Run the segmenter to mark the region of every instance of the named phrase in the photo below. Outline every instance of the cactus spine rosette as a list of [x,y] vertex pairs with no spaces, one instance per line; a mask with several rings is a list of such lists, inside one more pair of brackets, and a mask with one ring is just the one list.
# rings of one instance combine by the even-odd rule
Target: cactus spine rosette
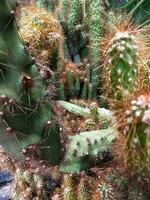
[[148,170],[149,172],[150,168],[150,93],[149,91],[145,93],[141,93],[137,96],[135,97],[126,105],[124,110],[122,114],[124,115],[122,124],[124,124],[122,129],[124,133],[126,136],[126,147],[127,161],[130,167],[136,171]]

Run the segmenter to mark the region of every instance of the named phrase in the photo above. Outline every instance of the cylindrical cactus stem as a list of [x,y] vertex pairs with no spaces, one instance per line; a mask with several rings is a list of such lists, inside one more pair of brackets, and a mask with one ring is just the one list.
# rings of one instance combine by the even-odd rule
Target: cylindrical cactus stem
[[67,21],[68,15],[69,4],[69,0],[62,0],[62,7],[63,7],[62,11],[62,15],[65,21]]
[[99,118],[98,107],[96,103],[94,101],[92,104],[91,102],[90,108],[90,112],[91,116],[95,122],[98,122]]
[[137,53],[137,49],[136,40],[134,35],[128,31],[120,31],[115,34],[115,35],[109,43],[107,51],[107,57],[106,76],[106,80],[108,87],[108,92],[110,89],[110,92],[114,99],[120,100],[126,96],[128,94],[133,92],[134,88],[136,88],[137,80],[138,76]]
[[79,22],[79,16],[81,15],[82,11],[82,1],[80,0],[72,0],[71,8],[70,13],[69,15],[67,25],[68,23],[68,29],[71,35],[75,33],[76,29],[76,26]]
[[66,200],[75,200],[76,198],[75,199],[74,188],[74,183],[72,175],[66,174],[64,176],[63,190],[64,188],[63,193],[63,199]]
[[102,13],[104,9],[103,7],[102,0],[91,0],[91,4],[89,5],[91,5],[90,9],[91,13],[90,12],[91,16],[91,28],[90,26],[91,32],[91,43],[92,47],[91,51],[92,56],[92,60],[94,64],[99,63],[100,56],[101,52],[99,46],[100,48],[100,37],[104,36],[103,35],[103,28],[102,17]]
[[78,186],[78,199],[76,200],[90,200],[90,193],[89,189],[90,189],[88,186],[87,180],[83,177],[80,179],[80,182]]
[[93,88],[93,98],[96,99],[97,99],[97,94],[99,83],[99,65],[101,54],[100,43],[100,39],[103,35],[103,28],[102,19],[103,5],[101,0],[91,0],[90,6],[91,5],[90,9],[91,23],[90,27],[91,35],[90,41],[91,45],[91,60],[92,66],[93,64],[92,71],[91,80]]
[[74,81],[73,72],[71,71],[67,71],[67,94],[69,98],[72,98],[74,95]]
[[93,87],[91,82],[88,86],[88,99],[91,100],[92,100],[93,96]]
[[75,81],[75,97],[78,98],[80,94],[81,90],[80,76],[78,73]]
[[65,87],[63,81],[60,81],[58,92],[58,96],[60,100],[65,100],[66,99],[65,92]]
[[87,99],[88,91],[88,80],[86,78],[84,81],[83,89],[82,90],[81,99]]
[[91,67],[89,63],[86,65],[86,76],[88,80],[89,84],[91,80]]

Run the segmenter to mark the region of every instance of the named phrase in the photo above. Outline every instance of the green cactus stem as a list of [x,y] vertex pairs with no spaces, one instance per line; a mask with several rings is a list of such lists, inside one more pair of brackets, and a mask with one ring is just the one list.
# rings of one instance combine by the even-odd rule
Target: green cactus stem
[[105,76],[106,74],[108,85],[108,91],[111,90],[110,92],[114,99],[120,100],[126,96],[128,94],[133,92],[134,88],[136,88],[138,73],[138,69],[137,58],[138,56],[137,51],[137,47],[134,35],[133,35],[127,31],[123,31],[125,32],[117,32],[110,42],[109,43],[109,47],[107,51],[108,58],[106,70],[107,70]]
[[74,200],[75,199],[74,190],[74,181],[72,176],[70,175],[65,174],[64,176],[63,187],[63,191],[64,195],[63,193],[64,199],[65,200]]
[[83,132],[78,135],[73,136],[69,136],[69,141],[66,151],[66,157],[65,162],[60,165],[60,170],[64,172],[71,173],[76,173],[87,169],[93,164],[93,160],[95,160],[102,161],[105,157],[111,147],[113,141],[117,138],[118,132],[115,128],[109,128],[107,129],[95,131]]
[[90,24],[91,39],[90,37],[91,48],[91,62],[93,66],[91,78],[93,89],[93,98],[96,99],[97,99],[97,93],[99,85],[99,76],[100,70],[99,68],[101,55],[102,53],[101,54],[100,44],[100,40],[103,35],[103,21],[102,23],[103,13],[102,15],[103,9],[104,11],[103,5],[101,0],[92,0],[90,4],[91,8],[90,6],[91,26]]
[[30,150],[29,146],[33,145],[32,151],[30,152],[32,157],[33,152],[37,152],[39,160],[43,156],[45,157],[44,150],[49,154],[48,159],[51,164],[58,164],[60,160],[60,150],[61,146],[59,133],[57,124],[54,117],[50,101],[52,94],[46,90],[46,84],[42,77],[40,76],[36,66],[34,65],[35,61],[28,53],[27,48],[22,41],[18,33],[17,26],[15,19],[15,9],[13,11],[9,0],[1,0],[0,13],[0,52],[4,52],[0,58],[1,79],[0,84],[0,111],[1,115],[0,128],[0,143],[13,158],[18,159],[25,159],[24,153]]
[[[64,107],[67,111],[74,114],[78,116],[83,116],[83,117],[91,115],[90,109],[81,107],[71,103],[64,101],[59,101],[59,104]],[[111,124],[115,124],[115,120],[113,116],[113,113],[111,111],[104,108],[100,108],[98,107],[96,112],[98,112],[98,117],[96,113],[96,115],[100,120],[102,122],[107,122],[109,124],[111,121]]]

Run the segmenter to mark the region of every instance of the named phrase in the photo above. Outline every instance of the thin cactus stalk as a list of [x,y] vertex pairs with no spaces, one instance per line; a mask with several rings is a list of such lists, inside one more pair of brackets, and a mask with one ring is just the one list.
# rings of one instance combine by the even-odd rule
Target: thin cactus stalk
[[80,0],[72,0],[70,13],[69,15],[67,25],[68,23],[68,29],[70,33],[70,34],[74,34],[76,30],[76,25],[78,25],[79,14],[80,15],[81,15],[82,5],[82,1]]
[[99,70],[100,62],[100,58],[102,53],[100,49],[100,40],[103,35],[103,31],[102,12],[104,11],[103,7],[102,2],[101,0],[91,0],[90,5],[91,6],[90,10],[91,22],[90,29],[91,33],[90,34],[91,39],[90,37],[91,49],[91,62],[93,67],[92,71],[91,80],[93,88],[93,98],[96,99],[97,99],[97,93],[99,85],[99,80],[100,68]]
[[63,192],[64,194],[63,193],[64,200],[75,200],[74,187],[74,181],[72,175],[66,175],[68,174],[64,175],[63,188]]

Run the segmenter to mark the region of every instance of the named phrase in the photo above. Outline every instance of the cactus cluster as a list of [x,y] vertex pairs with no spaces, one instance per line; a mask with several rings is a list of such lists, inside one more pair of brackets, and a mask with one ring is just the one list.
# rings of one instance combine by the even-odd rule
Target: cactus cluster
[[[59,16],[64,32],[67,37],[66,41],[64,46],[68,47],[68,53],[66,58],[71,60],[79,65],[83,63],[84,66],[84,59],[88,57],[89,51],[91,55],[90,63],[85,64],[85,72],[86,74],[83,80],[77,77],[74,83],[74,90],[78,89],[77,90],[77,98],[86,99],[97,99],[98,97],[99,86],[100,80],[99,82],[99,77],[100,67],[99,69],[100,61],[100,38],[103,34],[102,23],[103,10],[102,1],[96,0],[98,1],[84,1],[78,0],[70,1],[63,0],[60,6],[63,12],[59,12]],[[87,23],[86,19],[89,19],[91,23]],[[67,51],[65,47],[65,52]],[[60,85],[63,83],[61,81]]]
[[34,173],[29,172],[31,171],[26,170],[24,171],[18,168],[15,174],[15,178],[16,184],[13,197],[14,200],[18,200],[23,199],[21,200],[39,199],[45,199],[43,200],[49,199],[49,195],[47,190],[46,192],[46,187],[45,182],[43,178],[43,177],[38,174]]
[[64,67],[63,73],[59,76],[59,87],[58,98],[61,100],[68,100],[74,98],[88,100],[88,99],[91,100],[93,99],[93,87],[91,81],[90,83],[91,75],[91,67],[87,59],[85,59],[84,58],[83,63],[77,64],[72,63],[71,61],[66,61]]
[[34,5],[30,5],[27,7],[23,7],[21,10],[20,29],[19,31],[21,36],[28,45],[29,53],[30,51],[31,55],[35,57],[36,61],[43,65],[48,64],[53,61],[53,60],[54,55],[57,59],[56,54],[58,54],[58,50],[61,42],[63,38],[62,37],[61,29],[58,21],[53,15],[53,14],[42,8],[38,8],[38,7]]
[[[129,19],[124,22],[128,15],[119,14],[117,18],[111,9],[112,1],[88,0],[37,1],[22,9],[22,15],[19,29],[15,19],[16,15],[17,0],[0,0],[0,109],[0,143],[14,160],[19,160],[31,167],[36,160],[43,160],[38,163],[47,163],[39,166],[44,170],[49,165],[54,165],[61,174],[60,186],[54,195],[48,193],[42,176],[26,169],[23,173],[19,168],[15,176],[16,185],[14,199],[48,199],[53,195],[53,199],[76,200],[102,199],[107,200],[118,200],[122,198],[122,190],[118,193],[118,187],[101,174],[108,174],[114,167],[119,170],[126,166],[126,175],[131,184],[131,174],[138,177],[134,180],[143,185],[148,185],[142,175],[149,174],[150,168],[150,98],[149,77],[150,55],[148,50],[150,46],[149,27],[143,28],[143,23],[139,28]],[[118,169],[117,156],[113,156],[114,142],[119,142],[118,138],[122,138],[122,145],[117,149],[125,154],[123,166]],[[134,199],[139,193],[139,198],[148,198],[126,185],[123,189],[127,188],[129,194],[123,194],[123,198]],[[102,97],[108,98],[110,103],[106,102],[107,108],[100,108]],[[145,2],[141,0],[130,14],[135,17],[136,9]],[[128,7],[134,4],[132,0],[130,4],[120,3]],[[98,97],[102,91],[104,96]]]

